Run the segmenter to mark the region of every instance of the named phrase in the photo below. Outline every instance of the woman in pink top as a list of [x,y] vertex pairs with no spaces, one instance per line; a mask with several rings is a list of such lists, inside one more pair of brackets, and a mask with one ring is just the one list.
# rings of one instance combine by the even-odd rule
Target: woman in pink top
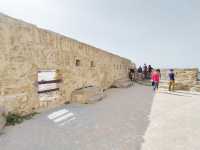
[[160,71],[158,68],[155,72],[155,69],[152,73],[151,77],[153,89],[155,91],[157,88],[158,90],[160,79]]

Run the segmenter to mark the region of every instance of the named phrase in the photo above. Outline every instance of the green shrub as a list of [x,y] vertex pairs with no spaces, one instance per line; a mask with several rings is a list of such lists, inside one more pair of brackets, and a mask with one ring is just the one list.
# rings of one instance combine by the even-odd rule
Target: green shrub
[[35,112],[28,115],[22,116],[21,116],[17,114],[9,113],[6,118],[6,124],[7,126],[12,125],[19,124],[23,122],[24,120],[28,120],[34,118],[32,117],[39,113]]

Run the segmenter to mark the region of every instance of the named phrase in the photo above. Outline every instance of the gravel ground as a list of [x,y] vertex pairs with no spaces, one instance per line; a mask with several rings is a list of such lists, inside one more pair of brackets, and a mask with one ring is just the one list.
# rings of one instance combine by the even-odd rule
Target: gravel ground
[[127,89],[111,89],[107,91],[107,97],[103,100],[95,104],[87,105],[72,104],[59,107],[55,109],[44,112],[34,118],[14,127],[7,127],[2,135],[0,135],[0,150],[141,150],[141,145],[144,141],[143,137],[148,126],[149,122],[149,116],[153,100],[154,94],[150,87],[135,84],[137,85]]

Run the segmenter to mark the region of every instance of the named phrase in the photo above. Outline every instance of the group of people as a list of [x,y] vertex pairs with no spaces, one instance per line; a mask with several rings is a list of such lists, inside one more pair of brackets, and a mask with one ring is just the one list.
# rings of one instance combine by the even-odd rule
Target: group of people
[[151,75],[153,68],[151,65],[146,66],[148,65],[144,64],[143,69],[140,65],[137,71],[139,73],[143,74],[145,80],[146,79],[150,79],[151,77]]
[[[158,90],[159,85],[161,76],[160,71],[160,69],[156,69],[158,70],[153,70],[151,76],[152,83],[153,89],[154,91]],[[169,82],[169,91],[174,91],[175,89],[175,74],[173,69],[170,69],[168,74]]]
[[[137,73],[142,75],[144,77],[141,79],[151,80],[152,82],[153,89],[154,91],[158,90],[161,77],[161,73],[160,69],[155,69],[150,65],[147,66],[145,63],[143,67],[139,66],[137,70],[138,71],[133,70],[135,69],[130,69],[129,74],[129,78],[133,81],[135,78],[135,74],[137,71]],[[174,91],[175,89],[175,74],[173,69],[170,69],[168,73],[169,85],[169,91]]]

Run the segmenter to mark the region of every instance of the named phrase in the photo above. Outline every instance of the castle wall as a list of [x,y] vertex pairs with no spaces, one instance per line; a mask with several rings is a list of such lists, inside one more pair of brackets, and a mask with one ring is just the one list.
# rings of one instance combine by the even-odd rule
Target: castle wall
[[[105,89],[109,88],[114,81],[121,78],[128,78],[128,69],[131,65],[131,60],[126,59],[91,46],[47,30],[41,29],[33,25],[0,14],[0,92],[0,104],[6,107],[11,112],[26,114],[40,108],[50,107],[62,104],[67,101],[71,101],[71,94],[73,90],[88,86],[96,86]],[[39,70],[53,69],[57,71],[57,75],[56,79],[61,79],[62,81],[58,83],[59,91],[57,91],[58,97],[53,101],[39,101],[38,86],[37,75]],[[80,62],[79,66],[76,66],[77,59]]]

